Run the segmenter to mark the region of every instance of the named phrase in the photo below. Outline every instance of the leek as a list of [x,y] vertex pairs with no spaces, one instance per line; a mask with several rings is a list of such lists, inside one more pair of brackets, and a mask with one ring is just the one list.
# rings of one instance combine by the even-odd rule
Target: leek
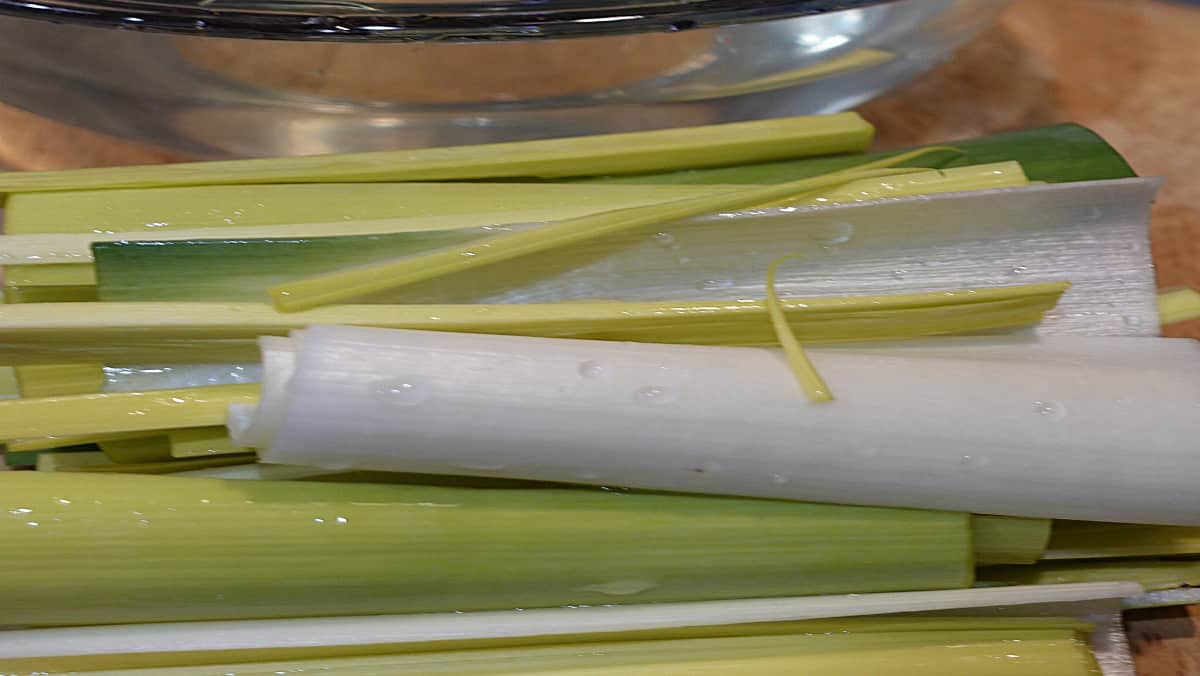
[[404,286],[541,252],[545,252],[597,238],[721,211],[741,209],[795,198],[806,193],[838,186],[857,179],[902,173],[888,167],[913,156],[928,153],[924,150],[858,166],[854,168],[779,185],[743,189],[715,195],[609,211],[554,222],[532,230],[502,233],[475,243],[447,247],[395,261],[304,278],[273,287],[270,291],[276,307],[284,311],[298,311],[366,294]]
[[[711,195],[714,189],[728,191],[736,187],[664,187],[576,186],[553,184],[443,184],[324,184],[297,186],[220,187],[21,195],[13,197],[16,226],[0,239],[0,260],[13,270],[11,286],[84,285],[95,283],[86,264],[92,260],[90,245],[101,242],[315,237],[433,231],[557,220],[613,209]],[[854,203],[882,198],[1023,186],[1029,184],[1018,163],[1002,162],[947,170],[913,170],[893,176],[859,180],[800,199],[796,204]],[[146,227],[129,230],[112,230],[144,222]],[[212,204],[224,205],[220,209],[200,208]],[[96,227],[96,218],[103,218],[105,227]]]
[[1110,561],[1050,561],[1031,566],[1004,566],[980,568],[981,583],[1029,585],[1034,584],[1068,584],[1119,581],[1135,582],[1149,591],[1169,589],[1182,586],[1200,586],[1200,560],[1149,560],[1129,559]]
[[1101,523],[1078,521],[1057,521],[1054,525],[1044,558],[1051,559],[1075,559],[1191,555],[1200,555],[1200,528],[1161,526],[1133,526],[1126,524]]
[[167,442],[170,457],[179,458],[204,457],[211,456],[249,453],[253,450],[233,444],[224,427],[220,426],[169,430],[167,434]]
[[733,164],[862,150],[872,141],[873,128],[855,113],[787,118],[667,130],[473,146],[286,158],[193,163],[159,166],[0,173],[0,194],[102,188],[139,188],[176,185],[382,181],[427,181],[514,177],[559,177],[584,175],[637,173]]
[[0,367],[0,399],[9,398],[13,398],[19,396],[19,386],[17,380],[15,369],[11,367]]
[[[0,644],[0,660],[30,669],[123,668],[199,664],[232,659],[258,661],[287,658],[426,652],[432,650],[490,648],[506,646],[760,635],[852,630],[856,632],[935,631],[946,629],[1082,629],[1075,621],[1053,618],[1064,613],[1088,618],[1109,607],[1120,607],[1120,598],[1143,593],[1140,587],[1131,583],[1085,584],[724,601],[414,615],[160,624],[25,630],[7,634],[10,640]],[[887,613],[945,611],[953,609],[970,617],[860,617]],[[1000,606],[1020,614],[1016,618],[978,616],[996,612]]]
[[[762,211],[688,221],[663,229],[614,237],[442,279],[368,301],[415,303],[541,303],[577,300],[726,300],[764,297],[764,275],[771,262],[783,253],[801,253],[804,261],[781,268],[777,281],[780,295],[805,297],[929,291],[974,286],[1057,281],[1069,270],[1073,287],[1039,327],[1039,333],[1151,336],[1158,333],[1154,273],[1149,264],[1148,219],[1156,184],[1140,180],[1049,186],[889,200],[854,205]],[[254,300],[282,279],[318,271],[325,239],[303,244],[228,241],[97,246],[103,297],[110,301]],[[338,240],[330,248],[352,245]]]
[[965,628],[887,632],[826,631],[787,635],[705,638],[488,649],[414,654],[305,659],[251,663],[223,663],[203,666],[91,672],[97,676],[151,673],[164,676],[225,676],[230,673],[248,676],[268,676],[298,672],[323,671],[360,676],[383,674],[538,674],[564,676],[591,676],[614,673],[647,676],[746,673],[776,675],[813,673],[834,676],[858,676],[871,673],[918,673],[933,676],[958,676],[965,673],[982,676],[1095,676],[1100,671],[1078,627],[1042,628],[1037,625],[1021,627],[1011,620],[1012,629],[969,628],[969,621],[959,621]]
[[0,476],[0,498],[9,517],[0,521],[0,538],[7,544],[6,564],[23,575],[0,577],[0,625],[50,625],[465,610],[760,597],[777,595],[934,589],[970,585],[972,573],[968,518],[962,514],[718,498],[626,494],[605,491],[472,489],[392,485],[300,483],[34,473]]
[[[1061,124],[1053,126],[1004,133],[957,141],[952,144],[962,152],[926,158],[920,163],[945,168],[1002,161],[1018,161],[1031,180],[1055,183],[1129,178],[1137,175],[1120,154],[1095,132],[1076,124]],[[668,173],[581,179],[576,180],[590,183],[679,185],[780,183],[848,168],[868,159],[885,159],[907,150],[897,150],[864,155],[849,155],[763,163],[712,169],[689,169]]]
[[230,455],[217,457],[201,458],[156,460],[147,458],[143,461],[137,461],[131,456],[127,457],[131,462],[115,463],[106,453],[100,452],[40,453],[36,460],[36,468],[42,472],[115,473],[122,474],[171,474],[180,472],[208,470],[230,466],[249,464],[254,462],[254,455]]
[[[317,326],[305,330],[292,370],[265,370],[263,410],[282,409],[282,416],[266,416],[268,444],[253,440],[265,462],[325,467],[508,477],[789,499],[973,511],[988,514],[1200,526],[1200,492],[1192,478],[1200,472],[1200,457],[1190,449],[1200,432],[1200,347],[1193,340],[1120,339],[1118,351],[1101,338],[1061,338],[1038,357],[1039,345],[987,342],[956,356],[953,341],[936,357],[921,357],[919,351],[829,348],[812,354],[818,369],[843,392],[838,403],[814,406],[804,400],[777,349],[642,344],[344,327]],[[1066,343],[1074,347],[1071,362],[1056,359]]]
[[1158,302],[1163,325],[1187,321],[1200,318],[1200,291],[1192,289],[1180,289],[1161,293]]
[[[1051,537],[1052,521],[1048,519],[1026,519],[1010,517],[974,515],[972,521],[973,544],[977,565],[1012,564],[1031,564],[1037,562],[1046,552],[1047,544]],[[1143,526],[1130,526],[1130,528],[1143,528]]]
[[97,364],[60,364],[58,365],[36,365],[17,367],[15,371],[22,397],[28,398],[95,393],[102,389],[104,382],[104,372]]
[[252,403],[257,401],[258,385],[228,385],[219,386],[127,393],[78,395],[0,401],[0,438],[63,436],[166,429],[224,424],[225,410],[232,403]]
[[82,445],[91,445],[109,441],[120,441],[144,438],[146,434],[140,430],[123,432],[42,437],[27,439],[17,439],[8,441],[7,445],[10,450],[25,452],[35,452]]
[[99,448],[108,459],[117,464],[132,464],[161,462],[171,460],[172,456],[167,438],[163,434],[154,436],[143,436],[126,439],[103,441],[98,443]]
[[[764,303],[757,301],[694,301],[686,302],[592,302],[509,305],[345,305],[299,313],[279,313],[263,303],[148,303],[36,304],[0,306],[0,344],[9,363],[130,362],[190,363],[243,361],[256,358],[255,336],[286,335],[290,330],[321,323],[601,339],[712,344],[772,344],[775,340]],[[783,303],[797,337],[807,343],[898,339],[1036,325],[1069,286],[1063,282],[1021,286],[885,296],[789,299]]]

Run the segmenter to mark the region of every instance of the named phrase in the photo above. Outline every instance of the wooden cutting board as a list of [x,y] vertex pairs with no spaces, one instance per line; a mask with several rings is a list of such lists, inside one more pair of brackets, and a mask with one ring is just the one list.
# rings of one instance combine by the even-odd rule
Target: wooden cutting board
[[[1072,120],[1096,129],[1125,154],[1140,174],[1162,176],[1169,180],[1154,211],[1152,239],[1160,287],[1200,286],[1200,48],[1200,7],[1155,0],[1017,0],[999,24],[959,53],[953,60],[914,82],[860,109],[878,127],[880,148],[928,143]],[[0,105],[0,164],[32,169],[114,165],[187,159],[169,152],[128,143],[56,124]],[[1200,607],[1188,609],[1132,613],[1127,619],[1139,672],[1145,676],[1200,676]],[[1169,327],[1168,335],[1200,338],[1200,321]]]

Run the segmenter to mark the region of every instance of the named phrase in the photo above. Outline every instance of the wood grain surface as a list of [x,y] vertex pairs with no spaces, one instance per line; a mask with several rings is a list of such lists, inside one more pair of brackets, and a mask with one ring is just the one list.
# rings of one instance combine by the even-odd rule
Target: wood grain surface
[[[861,112],[878,127],[880,147],[929,143],[1065,121],[1082,122],[1108,138],[1143,175],[1163,176],[1168,181],[1154,210],[1152,239],[1160,287],[1200,286],[1200,48],[1200,7],[1160,0],[1018,0],[999,23],[945,64],[916,81],[862,107]],[[53,123],[0,105],[0,164],[32,169],[162,162],[186,159],[174,153],[133,144]],[[1139,673],[1145,676],[1200,676],[1200,607],[1135,612],[1126,617]],[[1200,338],[1199,321],[1168,328],[1168,335]]]

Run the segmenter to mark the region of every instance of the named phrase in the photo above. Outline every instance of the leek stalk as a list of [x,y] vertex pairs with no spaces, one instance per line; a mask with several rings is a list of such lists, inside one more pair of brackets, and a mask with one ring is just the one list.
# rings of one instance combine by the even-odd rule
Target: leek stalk
[[877,632],[831,631],[790,635],[708,638],[489,649],[405,655],[368,656],[200,666],[90,672],[98,676],[151,673],[163,676],[270,676],[281,673],[327,671],[350,676],[370,676],[378,674],[541,674],[547,676],[597,676],[616,672],[638,676],[662,676],[684,674],[716,675],[742,672],[772,676],[807,673],[835,676],[858,676],[875,673],[919,673],[934,676],[1095,676],[1099,671],[1094,657],[1077,629],[1000,629]]
[[[258,358],[255,337],[278,335],[316,323],[366,325],[389,327],[656,342],[750,345],[774,343],[775,339],[764,303],[757,301],[694,301],[686,302],[590,302],[511,305],[348,305],[294,313],[279,313],[263,303],[157,303],[31,304],[0,306],[0,342],[6,359],[12,364],[90,362],[102,359],[110,363],[190,363],[247,361]],[[1008,287],[866,297],[786,299],[783,305],[797,337],[806,343],[899,339],[1036,325],[1069,286],[1063,282]]]
[[1088,561],[1048,561],[1030,566],[1004,566],[980,568],[980,582],[986,584],[1015,584],[1019,585],[1088,583],[1114,581],[1128,581],[1137,583],[1149,591],[1170,589],[1182,586],[1200,586],[1200,560],[1185,560],[1126,559],[1122,560]]
[[[1030,180],[1057,183],[1129,178],[1137,175],[1120,154],[1095,132],[1076,124],[1062,124],[1053,126],[1003,133],[952,142],[960,153],[945,153],[924,158],[920,164],[946,169],[966,165],[1008,161],[1019,161]],[[888,158],[912,149],[903,149],[862,155],[847,155],[763,163],[711,169],[687,169],[675,172],[626,176],[574,179],[586,183],[680,185],[780,183],[848,168],[868,159]]]
[[[1046,553],[1048,541],[1051,537],[1052,521],[1048,519],[1029,519],[981,515],[974,515],[972,519],[973,545],[978,565],[1013,564],[1034,564]],[[1129,526],[1130,529],[1145,528],[1142,526]]]
[[240,447],[232,443],[225,428],[221,425],[212,427],[202,427],[173,430],[168,430],[167,439],[170,457],[181,458],[201,457],[251,453],[252,449]]
[[227,481],[157,477],[26,473],[0,476],[0,497],[7,518],[0,520],[0,537],[7,545],[6,565],[29,574],[0,577],[0,625],[53,625],[495,609],[946,588],[970,585],[972,573],[968,517],[962,514],[701,497],[626,494],[605,491],[476,489],[389,485]]
[[1188,555],[1200,555],[1200,528],[1161,526],[1134,526],[1126,524],[1103,523],[1079,521],[1056,521],[1044,557],[1048,559],[1079,559]]
[[[200,622],[25,630],[8,634],[13,639],[0,645],[0,660],[35,670],[64,670],[80,668],[123,668],[201,664],[227,660],[250,661],[331,657],[341,655],[403,654],[436,651],[541,645],[835,632],[872,633],[957,630],[1069,629],[1084,630],[1077,620],[1055,618],[1061,616],[1088,618],[1120,606],[1120,598],[1144,593],[1133,583],[1094,583],[1029,587],[998,587],[955,590],[742,600],[560,608],[511,611],[301,619]],[[912,612],[953,612],[953,617],[913,617]],[[1002,609],[1015,617],[992,616]],[[906,612],[904,617],[879,616]]]
[[1192,289],[1179,289],[1161,293],[1158,302],[1163,325],[1187,321],[1200,318],[1200,291]]
[[229,385],[127,393],[77,395],[0,401],[0,438],[66,436],[218,425],[225,422],[225,410],[232,403],[256,403],[259,389],[257,385]]
[[172,457],[167,439],[163,434],[153,436],[142,436],[126,439],[103,441],[98,443],[99,448],[108,459],[117,464],[133,464],[169,461]]
[[[291,370],[265,370],[263,405],[268,434],[242,443],[258,446],[264,462],[436,474],[480,475],[803,500],[973,511],[988,514],[1200,526],[1200,492],[1192,478],[1200,472],[1200,456],[1192,452],[1192,440],[1200,436],[1200,346],[1189,340],[1144,339],[1064,338],[1042,351],[1036,344],[992,343],[985,339],[956,356],[953,340],[934,357],[920,356],[921,348],[829,348],[812,353],[817,367],[843,394],[836,404],[811,405],[798,390],[778,349],[642,344],[315,325],[305,330]],[[1064,345],[1073,345],[1071,361],[1058,360]]]
[[0,193],[20,193],[98,188],[140,188],[176,185],[216,185],[277,183],[462,180],[510,177],[558,177],[603,174],[638,173],[731,164],[862,150],[872,141],[873,128],[854,112],[831,115],[787,118],[666,130],[472,146],[318,156],[56,171],[0,173]]
[[[554,184],[439,184],[324,184],[293,186],[220,187],[19,195],[12,198],[9,234],[0,238],[0,262],[11,267],[10,286],[85,285],[95,282],[85,264],[93,259],[89,247],[97,242],[194,240],[207,239],[302,238],[431,231],[559,220],[601,211],[711,195],[738,187],[666,187],[578,186]],[[1002,162],[947,170],[913,170],[893,176],[860,180],[801,198],[795,205],[863,202],[883,198],[1013,187],[1029,184],[1018,163]],[[138,223],[147,224],[139,229],[127,229]]]

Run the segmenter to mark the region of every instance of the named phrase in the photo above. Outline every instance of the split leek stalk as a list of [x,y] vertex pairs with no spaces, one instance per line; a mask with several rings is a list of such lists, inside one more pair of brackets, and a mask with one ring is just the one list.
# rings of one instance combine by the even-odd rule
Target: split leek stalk
[[266,676],[299,672],[320,671],[349,676],[373,676],[379,674],[457,675],[539,674],[545,676],[596,676],[617,673],[633,676],[706,675],[745,673],[778,676],[793,674],[821,674],[827,676],[860,676],[873,673],[898,673],[942,676],[1094,676],[1101,672],[1083,636],[1088,628],[1063,622],[1061,627],[1021,626],[1011,619],[1009,629],[973,628],[972,619],[962,618],[956,627],[926,631],[866,632],[830,629],[794,634],[538,646],[394,655],[375,655],[249,663],[224,663],[201,666],[89,672],[97,676],[152,674],[159,676]]
[[[587,299],[668,300],[762,298],[764,270],[782,252],[804,254],[804,262],[780,269],[780,292],[790,296],[831,296],[905,292],[973,286],[984,278],[1005,283],[1053,281],[1070,269],[1073,287],[1038,332],[1110,335],[1156,335],[1158,323],[1153,272],[1146,259],[1147,236],[1149,209],[1157,184],[1153,179],[1126,180],[1044,186],[879,201],[862,204],[767,210],[687,221],[652,233],[636,233],[556,251],[554,256],[530,257],[400,290],[400,297],[370,298],[371,302],[438,303],[540,303]],[[105,300],[137,301],[196,300],[259,300],[272,283],[320,270],[313,261],[328,253],[319,243],[264,242],[169,243],[108,248],[101,283]]]
[[[28,304],[0,306],[0,343],[5,359],[14,364],[92,362],[101,359],[109,363],[180,363],[229,362],[257,359],[256,337],[284,334],[317,323],[629,341],[746,345],[772,344],[776,340],[763,301],[690,301],[686,302],[590,302],[513,305],[348,305],[294,313],[279,313],[263,303],[162,303]],[[1036,324],[1070,286],[1064,282],[1007,287],[865,297],[785,299],[783,305],[797,337],[805,343],[887,340],[1021,327]]]
[[[912,292],[970,287],[985,279],[1004,283],[1057,281],[1070,269],[1072,288],[1038,332],[1096,335],[1157,335],[1156,284],[1144,248],[1130,242],[1148,243],[1149,208],[1156,188],[1154,180],[1132,180],[1031,187],[821,207],[774,209],[692,220],[649,232],[629,233],[555,251],[553,256],[532,256],[400,290],[368,301],[395,303],[531,303],[621,299],[630,301],[763,298],[766,267],[783,252],[804,255],[803,261],[779,269],[780,295],[813,297]],[[244,301],[261,299],[267,288],[283,280],[326,270],[321,261],[340,258],[336,251],[362,244],[338,240],[201,242],[97,245],[101,296],[107,301]],[[374,239],[376,249],[393,244]]]
[[[796,386],[778,349],[623,343],[345,327],[308,327],[295,353],[294,368],[265,370],[263,411],[280,410],[282,415],[265,417],[270,431],[254,441],[264,462],[436,474],[468,474],[802,500],[972,511],[989,514],[1200,526],[1199,456],[1191,450],[1200,430],[1200,346],[1186,339],[1120,339],[1116,350],[1103,338],[1062,338],[1050,346],[980,343],[956,356],[954,340],[932,356],[904,350],[830,348],[812,353],[814,363],[842,395],[836,404],[810,405]],[[1070,342],[1071,361],[1054,358]]]
[[903,173],[886,167],[942,148],[931,148],[863,164],[851,169],[778,185],[749,188],[714,195],[597,213],[550,223],[531,230],[502,233],[476,242],[450,246],[397,260],[303,278],[273,287],[270,292],[276,307],[283,311],[298,311],[469,270],[606,236],[722,211],[747,208],[795,198],[810,192],[834,187],[859,179]]
[[[18,195],[10,199],[10,233],[0,238],[0,261],[14,270],[8,286],[90,285],[86,264],[92,259],[88,246],[95,242],[196,240],[203,239],[302,238],[433,231],[557,220],[621,208],[712,195],[714,191],[738,190],[740,186],[607,186],[603,185],[438,183],[434,184],[338,184],[198,187]],[[799,199],[795,205],[852,203],[890,197],[957,192],[1021,186],[1029,183],[1018,162],[1002,162],[940,170],[910,169],[894,176],[858,180]]]
[[23,574],[0,577],[0,624],[32,626],[500,609],[969,587],[973,574],[968,514],[703,497],[647,495],[565,489],[517,490],[388,485],[229,481],[117,475],[32,474],[0,475],[0,539],[6,543],[6,566]]
[[484,145],[333,155],[58,171],[0,173],[0,194],[99,188],[140,188],[176,185],[216,185],[278,183],[465,180],[491,178],[536,177],[548,178],[587,175],[637,173],[733,164],[865,150],[873,138],[873,128],[855,113],[798,117],[654,131]]

